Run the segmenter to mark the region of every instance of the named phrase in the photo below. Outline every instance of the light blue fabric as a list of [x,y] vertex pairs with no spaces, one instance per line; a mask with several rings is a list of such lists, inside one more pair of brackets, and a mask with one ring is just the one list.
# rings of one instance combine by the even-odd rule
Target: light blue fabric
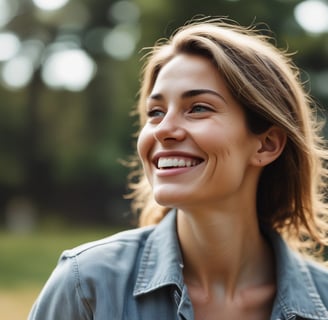
[[[180,319],[189,320],[193,319],[193,309],[182,275],[183,263],[176,232],[176,211],[171,211],[158,226],[142,228],[123,232],[102,240],[83,245],[63,253],[56,268],[50,277],[33,307],[29,317],[30,320],[78,320],[82,319],[105,320],[169,320]],[[305,262],[289,250],[283,241],[277,234],[270,236],[276,257],[277,265],[277,292],[272,313],[271,320],[304,319],[328,320],[328,271],[312,263]]]

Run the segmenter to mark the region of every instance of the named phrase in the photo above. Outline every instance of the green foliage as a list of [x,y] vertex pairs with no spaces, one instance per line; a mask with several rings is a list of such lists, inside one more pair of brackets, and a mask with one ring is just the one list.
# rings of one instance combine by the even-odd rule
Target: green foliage
[[108,236],[118,230],[110,229],[109,230],[88,228],[87,229],[63,228],[59,229],[51,227],[35,233],[27,234],[13,234],[4,231],[0,232],[0,249],[2,257],[0,267],[0,285],[1,289],[8,288],[30,286],[39,286],[43,285],[56,265],[60,254],[65,250],[76,246],[86,242],[96,240]]

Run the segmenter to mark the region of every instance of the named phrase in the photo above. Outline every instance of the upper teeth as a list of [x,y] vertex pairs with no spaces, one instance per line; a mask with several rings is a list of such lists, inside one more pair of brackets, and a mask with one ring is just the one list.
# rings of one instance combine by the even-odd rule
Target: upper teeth
[[198,161],[194,159],[187,159],[189,160],[178,158],[159,158],[158,161],[158,166],[159,168],[172,167],[189,167],[197,165]]

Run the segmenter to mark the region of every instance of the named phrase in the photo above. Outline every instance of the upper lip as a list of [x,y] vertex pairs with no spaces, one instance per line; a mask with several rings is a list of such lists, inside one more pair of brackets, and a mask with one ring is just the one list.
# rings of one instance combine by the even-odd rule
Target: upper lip
[[178,158],[180,157],[194,159],[200,160],[201,162],[205,160],[203,158],[199,156],[188,152],[180,151],[159,151],[155,153],[154,153],[151,159],[152,163],[157,167],[158,167],[158,162],[159,158],[166,158],[170,157],[170,158],[174,157]]

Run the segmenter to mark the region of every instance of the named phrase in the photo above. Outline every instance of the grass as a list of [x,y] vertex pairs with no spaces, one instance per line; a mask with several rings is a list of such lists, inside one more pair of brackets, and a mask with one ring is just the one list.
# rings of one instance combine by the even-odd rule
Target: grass
[[47,228],[28,234],[15,234],[4,231],[0,231],[0,250],[1,254],[0,271],[0,319],[22,320],[27,318],[28,313],[33,303],[51,272],[54,268],[62,251],[86,242],[99,239],[118,231],[118,229],[72,229],[65,227]]
[[17,287],[14,289],[0,289],[0,319],[22,320],[26,320],[32,305],[41,289],[42,288],[37,286],[33,287],[23,287],[21,288]]

